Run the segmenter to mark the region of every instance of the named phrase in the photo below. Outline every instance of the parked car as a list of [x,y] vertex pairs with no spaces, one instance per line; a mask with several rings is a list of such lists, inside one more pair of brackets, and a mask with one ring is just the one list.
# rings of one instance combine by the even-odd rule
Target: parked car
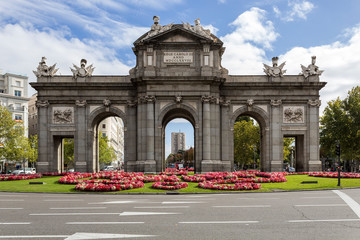
[[25,168],[25,172],[24,169],[21,169],[15,170],[11,173],[14,175],[25,174],[36,174],[36,169],[34,168]]
[[295,168],[293,167],[289,167],[289,172],[291,173],[295,172]]
[[115,168],[112,166],[106,166],[104,169],[104,171],[115,171]]

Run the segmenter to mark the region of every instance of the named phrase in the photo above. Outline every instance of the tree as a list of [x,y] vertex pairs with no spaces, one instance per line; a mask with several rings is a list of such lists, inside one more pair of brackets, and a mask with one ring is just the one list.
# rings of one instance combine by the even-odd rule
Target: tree
[[290,161],[291,151],[293,150],[293,146],[292,146],[295,141],[296,140],[292,137],[287,137],[283,139],[283,161],[289,163]]
[[29,149],[27,158],[29,162],[33,165],[37,161],[38,157],[38,140],[37,135],[33,135],[28,138]]
[[64,150],[64,164],[68,169],[73,167],[74,165],[74,139],[72,138],[65,138],[64,140],[63,138]]
[[6,107],[2,106],[0,106],[0,141],[2,142],[9,138],[9,133],[16,124],[16,123],[12,118],[11,114]]
[[28,138],[24,135],[25,130],[23,124],[22,120],[13,120],[9,111],[4,106],[0,106],[0,141],[1,145],[0,152],[0,157],[5,159],[9,161],[22,162],[26,160],[32,163],[36,162],[37,158],[37,138],[36,136]]
[[[246,165],[248,165],[256,163],[256,150],[259,151],[260,147],[260,129],[259,125],[255,124],[251,121],[241,120],[243,121],[236,122],[234,126],[234,160],[242,169]],[[254,162],[254,153],[255,155],[255,162]]]
[[30,145],[27,137],[24,136],[24,129],[22,125],[23,124],[17,123],[13,128],[9,130],[7,134],[8,134],[4,141],[4,146],[2,149],[2,154],[4,158],[10,161],[21,162],[28,158],[28,155],[30,151]]
[[348,96],[343,100],[339,98],[329,102],[323,113],[323,115],[320,119],[321,126],[320,139],[322,157],[331,157],[336,158],[335,151],[336,141],[339,141],[341,148],[341,160],[350,162],[354,160],[359,161],[360,157],[360,147],[359,149],[360,141],[360,88],[358,85],[348,92]]
[[107,136],[102,136],[101,132],[99,132],[99,163],[102,164],[100,163],[108,164],[115,160],[116,160],[116,158],[115,149],[107,143],[110,141],[108,140]]

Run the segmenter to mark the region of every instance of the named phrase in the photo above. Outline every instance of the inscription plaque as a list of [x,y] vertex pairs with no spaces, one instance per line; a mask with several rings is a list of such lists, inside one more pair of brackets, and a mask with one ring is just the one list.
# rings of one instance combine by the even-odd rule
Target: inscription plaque
[[164,52],[164,63],[173,64],[184,64],[193,63],[193,52]]

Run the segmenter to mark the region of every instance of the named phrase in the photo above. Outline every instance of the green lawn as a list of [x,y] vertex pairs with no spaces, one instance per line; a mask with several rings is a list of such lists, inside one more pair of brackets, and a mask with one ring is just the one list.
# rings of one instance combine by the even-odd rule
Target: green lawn
[[[341,188],[360,187],[360,179],[341,179],[341,187],[337,187],[337,178],[332,178],[310,177],[306,175],[293,175],[291,176],[287,176],[287,182],[279,183],[262,183],[262,189],[251,192],[260,192],[281,191],[279,190],[288,191],[320,189],[332,189]],[[80,192],[74,190],[74,185],[59,184],[57,181],[60,177],[43,177],[39,179],[7,181],[0,181],[0,191],[27,192],[32,192],[69,193]],[[188,188],[177,190],[177,192],[184,193],[203,193],[226,192],[230,191],[221,191],[202,189],[197,187],[198,183],[188,183]],[[164,190],[151,189],[152,183],[146,183],[143,188],[108,193],[164,193],[168,191]],[[318,181],[318,184],[301,184],[302,181]],[[43,182],[47,184],[39,185],[28,184],[29,182]]]

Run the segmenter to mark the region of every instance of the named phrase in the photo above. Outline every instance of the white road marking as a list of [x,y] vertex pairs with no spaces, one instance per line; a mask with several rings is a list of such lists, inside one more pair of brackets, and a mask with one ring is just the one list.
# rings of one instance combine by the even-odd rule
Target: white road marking
[[19,239],[23,238],[27,239],[32,238],[61,238],[67,240],[80,240],[101,239],[109,239],[130,238],[151,237],[156,237],[156,235],[146,235],[126,234],[117,234],[97,233],[76,233],[72,235],[28,235],[8,236],[0,236],[0,239]]
[[237,198],[240,200],[256,200],[254,199],[259,200],[277,200],[281,198],[264,198],[258,197],[260,198]]
[[21,210],[25,208],[23,208],[0,208],[0,210]]
[[35,216],[73,216],[90,215],[118,215],[121,213],[33,213],[35,214],[30,214],[28,215]]
[[65,238],[70,236],[68,235],[21,235],[17,236],[0,236],[0,239],[18,239],[23,238],[27,239],[32,238]]
[[179,222],[179,224],[246,224],[253,223],[257,223],[260,221],[193,221],[191,222]]
[[5,194],[0,196],[3,197],[27,197],[27,195],[17,195],[13,194],[15,195]]
[[310,204],[308,205],[295,205],[293,206],[300,207],[339,207],[348,206],[345,204]]
[[360,218],[360,205],[354,200],[351,197],[344,193],[338,190],[331,190],[335,193],[341,198],[342,198],[347,205],[353,210],[356,215]]
[[328,196],[330,197],[302,197],[302,199],[332,199],[337,197],[330,196],[332,197]]
[[93,224],[98,225],[105,224],[105,225],[122,224],[144,224],[144,222],[68,222],[65,224],[74,225],[89,225]]
[[161,203],[164,204],[190,204],[195,203],[193,204],[202,203],[206,203],[204,202],[187,201],[175,201],[177,202],[169,201],[165,201]]
[[8,201],[12,201],[10,202],[18,201],[16,202],[25,201],[22,199],[0,199],[0,201],[5,201],[3,202]]
[[4,223],[0,222],[0,225],[28,225],[32,223],[30,222],[2,222]]
[[124,212],[119,215],[121,216],[137,216],[154,215],[165,215],[178,214],[182,214],[180,213],[174,213],[158,212]]
[[290,220],[287,222],[292,223],[299,223],[316,222],[345,222],[360,221],[360,219],[325,219],[323,220]]
[[88,203],[89,204],[123,204],[130,203],[134,203],[135,201],[124,200],[122,201],[112,201],[104,202]]
[[108,207],[70,207],[66,208],[50,208],[48,209],[55,210],[89,210],[94,209],[92,210],[99,209],[105,209]]
[[184,208],[189,208],[189,206],[143,206],[141,207],[135,207],[133,208],[142,209],[155,209],[153,208],[160,209],[169,209]]
[[212,207],[219,208],[258,208],[271,207],[271,205],[236,205],[234,206],[214,206]]
[[76,202],[85,201],[82,199],[46,199],[42,201],[49,202]]
[[112,239],[127,238],[131,238],[150,237],[156,237],[156,235],[145,235],[127,234],[117,234],[99,233],[76,233],[64,239],[67,240],[78,240],[101,239]]

